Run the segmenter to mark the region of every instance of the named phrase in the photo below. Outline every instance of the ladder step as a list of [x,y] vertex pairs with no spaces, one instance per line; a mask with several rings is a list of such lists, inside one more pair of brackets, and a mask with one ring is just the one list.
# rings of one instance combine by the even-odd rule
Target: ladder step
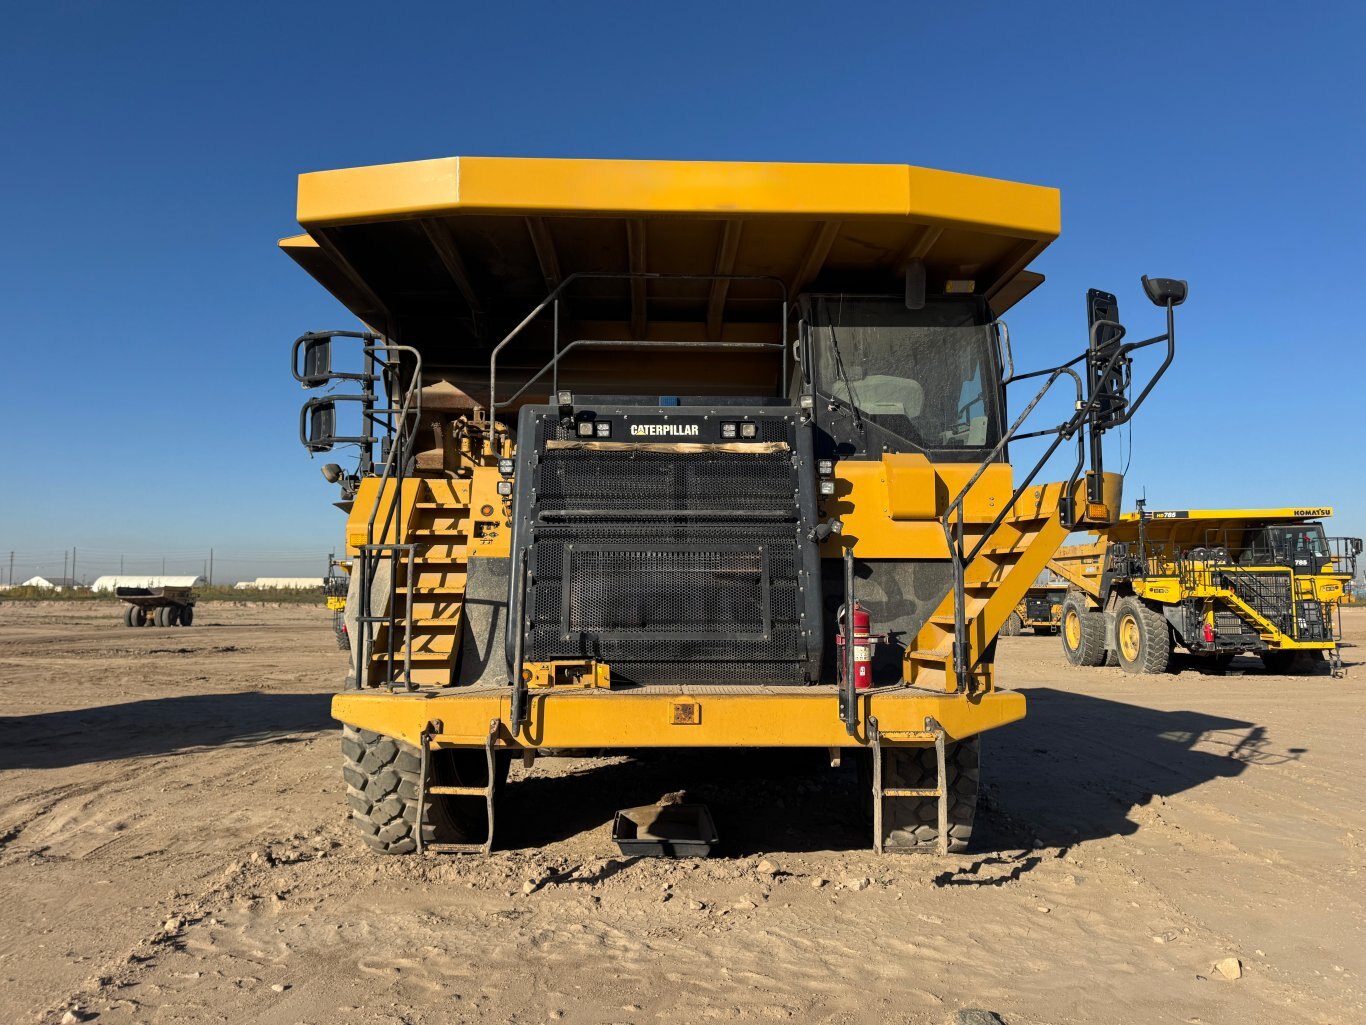
[[488,737],[483,735],[433,734],[429,736],[429,743],[434,746],[446,745],[451,746],[484,747],[488,741]]
[[882,792],[884,798],[940,798],[943,792],[938,789],[884,788]]
[[428,595],[462,596],[466,593],[464,587],[399,587],[395,590],[400,594],[411,594],[415,596]]
[[925,661],[931,661],[945,663],[949,662],[952,658],[952,652],[936,649],[934,650],[914,650],[909,653],[909,657]]
[[412,530],[410,536],[418,538],[457,537],[465,537],[469,531],[464,527],[452,527],[450,528],[424,528]]
[[487,788],[481,787],[469,787],[438,785],[431,785],[426,787],[426,793],[430,795],[449,796],[487,797],[489,792]]
[[[410,655],[410,661],[414,663],[425,662],[449,662],[453,656],[453,652],[423,651],[412,651]],[[395,668],[403,665],[405,660],[403,650],[399,646],[395,651],[392,661]],[[387,651],[373,653],[371,657],[371,662],[390,662]]]
[[425,566],[442,565],[463,565],[468,561],[468,557],[464,555],[458,557],[446,556],[435,556],[423,555],[415,558],[414,563],[414,568],[419,569]]
[[448,619],[419,619],[414,621],[414,627],[426,628],[431,627],[461,626],[462,618],[458,615]]

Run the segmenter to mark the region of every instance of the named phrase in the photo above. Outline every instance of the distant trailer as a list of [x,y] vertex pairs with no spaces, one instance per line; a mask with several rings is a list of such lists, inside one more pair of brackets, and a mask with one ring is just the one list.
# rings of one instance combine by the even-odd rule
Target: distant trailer
[[116,596],[128,605],[124,618],[125,626],[132,627],[154,625],[159,627],[188,626],[192,625],[197,598],[191,587],[167,587],[155,588],[133,587],[117,587]]

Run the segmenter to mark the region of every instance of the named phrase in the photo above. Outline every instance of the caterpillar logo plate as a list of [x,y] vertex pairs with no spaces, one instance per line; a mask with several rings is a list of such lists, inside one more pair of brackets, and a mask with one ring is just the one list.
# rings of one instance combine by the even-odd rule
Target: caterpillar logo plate
[[630,434],[637,437],[652,436],[681,437],[699,437],[699,426],[695,424],[632,424],[630,428]]

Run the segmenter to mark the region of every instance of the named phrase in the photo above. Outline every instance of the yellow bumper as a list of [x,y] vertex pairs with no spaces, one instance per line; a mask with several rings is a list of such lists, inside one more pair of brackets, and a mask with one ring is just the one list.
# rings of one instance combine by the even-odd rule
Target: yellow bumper
[[[787,691],[695,690],[641,693],[601,691],[530,692],[528,721],[515,739],[505,725],[500,729],[499,746],[522,748],[765,747],[841,747],[867,744],[867,735],[851,737],[838,717],[836,693],[825,687]],[[438,722],[441,735],[474,738],[486,737],[491,721],[509,722],[511,691],[346,693],[333,697],[332,716],[342,722],[417,744],[427,723]],[[939,722],[950,738],[961,739],[1024,718],[1026,698],[1018,692],[996,691],[969,699],[954,695],[899,688],[860,696],[863,725],[874,715],[888,743],[895,743],[895,733],[924,730],[927,716]]]

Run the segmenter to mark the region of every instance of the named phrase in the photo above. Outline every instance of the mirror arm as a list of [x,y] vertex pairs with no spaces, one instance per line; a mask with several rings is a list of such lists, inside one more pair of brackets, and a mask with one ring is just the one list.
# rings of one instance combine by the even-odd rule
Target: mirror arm
[[1175,348],[1174,343],[1174,304],[1167,303],[1167,331],[1165,335],[1159,336],[1137,343],[1127,351],[1132,351],[1162,341],[1166,341],[1166,352],[1162,363],[1135,400],[1129,406],[1122,417],[1111,426],[1119,426],[1129,421],[1141,406],[1149,394],[1165,373],[1173,361]]

